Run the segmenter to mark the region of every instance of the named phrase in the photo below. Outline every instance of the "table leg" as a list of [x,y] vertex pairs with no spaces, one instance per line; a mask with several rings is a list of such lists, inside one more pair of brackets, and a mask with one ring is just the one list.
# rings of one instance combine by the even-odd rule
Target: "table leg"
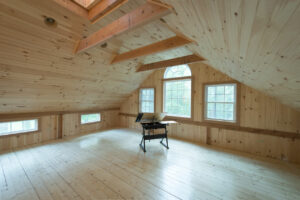
[[145,141],[144,137],[145,135],[145,131],[143,128],[143,136],[141,141],[140,144],[141,149],[145,152],[146,152]]
[[165,127],[165,132],[166,138],[165,136],[166,140],[166,144],[163,143],[164,138],[161,138],[163,139],[159,142],[168,149],[169,149],[168,144],[168,139],[167,132],[168,132],[166,128]]

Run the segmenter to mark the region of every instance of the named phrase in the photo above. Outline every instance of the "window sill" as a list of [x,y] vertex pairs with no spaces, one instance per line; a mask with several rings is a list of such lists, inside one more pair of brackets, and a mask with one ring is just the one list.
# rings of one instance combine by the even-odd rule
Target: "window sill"
[[81,126],[86,125],[88,125],[100,123],[103,121],[96,121],[98,122],[93,122],[85,123],[81,124],[83,123],[80,123]]
[[156,112],[138,112],[141,113],[150,114],[154,114]]
[[170,115],[166,115],[165,118],[170,119],[181,119],[188,120],[192,120],[192,117],[190,116],[191,117],[187,116],[182,116]]
[[18,137],[22,135],[30,134],[39,132],[41,130],[37,130],[33,131],[23,132],[18,133],[8,134],[0,135],[0,139],[2,137]]
[[203,119],[204,122],[215,124],[231,125],[238,125],[238,122],[236,121],[228,121],[213,119]]

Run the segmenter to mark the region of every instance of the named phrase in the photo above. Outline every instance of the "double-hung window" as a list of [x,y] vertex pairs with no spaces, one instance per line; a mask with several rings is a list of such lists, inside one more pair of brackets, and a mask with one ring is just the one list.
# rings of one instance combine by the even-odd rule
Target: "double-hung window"
[[163,99],[163,111],[169,116],[183,117],[190,118],[191,116],[191,91],[192,87],[191,86],[192,82],[191,77],[191,71],[188,65],[177,65],[179,66],[168,67],[165,72],[164,77],[164,85],[163,92],[164,90]]
[[206,84],[205,87],[204,112],[205,121],[206,120],[222,121],[234,123],[236,122],[237,104],[237,84],[235,83],[228,83],[224,84]]
[[140,88],[139,99],[139,111],[143,113],[154,113],[155,93],[155,89],[153,88],[142,88],[141,90]]

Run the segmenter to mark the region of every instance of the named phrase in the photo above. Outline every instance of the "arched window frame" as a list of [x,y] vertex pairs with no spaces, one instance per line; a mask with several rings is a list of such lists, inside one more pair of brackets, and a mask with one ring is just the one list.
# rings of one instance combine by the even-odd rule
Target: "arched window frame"
[[[179,65],[175,66],[167,67],[164,73],[164,79],[179,78],[191,77],[191,72],[190,67],[186,64],[182,64],[184,65]],[[168,72],[176,67],[182,67],[180,66],[185,67],[187,67],[185,68],[189,70],[187,71],[186,75],[180,76],[176,76],[175,74],[175,77],[166,77],[168,73]]]
[[[176,66],[167,67],[164,73],[162,91],[163,100],[162,105],[162,110],[167,113],[167,116],[179,118],[187,118],[192,119],[193,113],[193,100],[192,93],[193,87],[192,74],[191,70],[189,66],[185,64],[185,66],[187,66],[189,70],[190,74],[185,76],[175,77],[166,78],[167,71],[171,68]],[[189,115],[170,114],[169,115],[166,111],[166,84],[173,81],[190,81],[190,97],[189,99],[190,103],[190,110]]]

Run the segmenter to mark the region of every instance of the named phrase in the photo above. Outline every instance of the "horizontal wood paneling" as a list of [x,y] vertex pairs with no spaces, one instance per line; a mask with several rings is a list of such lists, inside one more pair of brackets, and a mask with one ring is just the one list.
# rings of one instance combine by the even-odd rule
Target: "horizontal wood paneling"
[[[208,124],[202,120],[202,108],[203,100],[202,85],[205,83],[227,81],[233,81],[231,78],[203,63],[190,64],[192,72],[194,88],[193,94],[194,110],[192,120],[185,121],[184,119],[179,119],[179,125],[170,125],[170,135],[193,141],[206,143],[231,149],[248,152],[254,154],[295,162],[300,162],[300,157],[295,153],[291,152],[298,152],[297,145],[299,142],[300,132],[300,113],[293,109],[282,104],[275,99],[245,85],[241,83],[240,102],[240,122],[239,126],[230,126],[226,128],[224,125],[214,124]],[[133,128],[140,128],[138,124],[134,122],[135,116],[138,112],[138,91],[134,91],[131,95],[123,104],[120,109],[120,113],[130,114],[126,116],[121,116],[121,122],[123,126]],[[164,70],[157,70],[146,79],[140,87],[155,87],[156,93],[156,112],[162,112],[162,87]],[[261,140],[261,145],[255,145]]]

